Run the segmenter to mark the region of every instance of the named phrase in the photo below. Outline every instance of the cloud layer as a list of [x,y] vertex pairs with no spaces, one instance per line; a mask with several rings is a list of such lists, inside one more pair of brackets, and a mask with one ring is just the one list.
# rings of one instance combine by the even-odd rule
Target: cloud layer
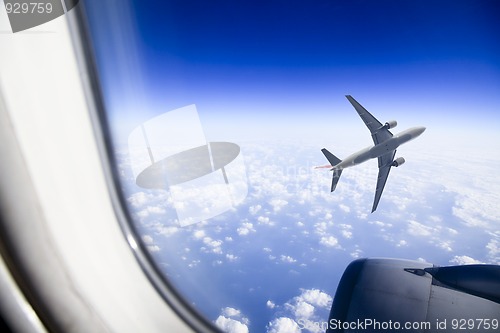
[[[322,145],[286,142],[279,142],[274,145],[267,143],[242,145],[248,170],[249,190],[246,200],[237,207],[216,218],[186,227],[180,227],[175,212],[173,200],[167,190],[145,190],[137,187],[126,171],[126,159],[122,160],[124,184],[130,211],[142,242],[165,274],[178,289],[221,329],[230,332],[264,331],[273,332],[294,332],[306,327],[311,333],[319,330],[312,323],[327,320],[331,300],[343,271],[352,259],[362,257],[394,257],[428,261],[437,265],[484,263],[500,264],[499,200],[500,181],[495,172],[500,164],[500,156],[483,157],[470,151],[433,150],[423,146],[401,150],[407,159],[406,165],[392,171],[377,212],[370,214],[377,174],[377,162],[373,161],[345,171],[335,193],[330,193],[331,174],[325,169],[314,170],[313,166],[324,164],[324,158],[318,148]],[[348,146],[339,150],[339,156],[352,152]],[[238,309],[247,309],[245,315]]]

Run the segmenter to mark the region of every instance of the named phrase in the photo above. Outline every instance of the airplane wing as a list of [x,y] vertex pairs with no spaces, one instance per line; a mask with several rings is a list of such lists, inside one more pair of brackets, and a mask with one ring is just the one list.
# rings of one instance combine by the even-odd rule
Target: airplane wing
[[379,202],[387,180],[396,152],[396,150],[392,151],[383,155],[378,158],[379,170],[373,207],[372,208],[372,214],[376,210]]
[[353,106],[367,127],[370,131],[375,145],[385,141],[392,137],[394,135],[390,131],[362,106],[350,95],[346,95],[346,97]]

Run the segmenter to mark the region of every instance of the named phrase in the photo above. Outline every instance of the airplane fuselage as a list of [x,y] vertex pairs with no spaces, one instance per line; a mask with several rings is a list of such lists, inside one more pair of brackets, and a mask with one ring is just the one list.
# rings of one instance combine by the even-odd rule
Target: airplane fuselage
[[425,127],[413,127],[395,135],[391,138],[383,142],[373,146],[367,147],[357,152],[352,154],[344,159],[339,163],[333,166],[331,170],[339,170],[360,164],[374,158],[377,158],[385,154],[395,150],[401,145],[409,141],[414,139],[420,135],[425,131]]

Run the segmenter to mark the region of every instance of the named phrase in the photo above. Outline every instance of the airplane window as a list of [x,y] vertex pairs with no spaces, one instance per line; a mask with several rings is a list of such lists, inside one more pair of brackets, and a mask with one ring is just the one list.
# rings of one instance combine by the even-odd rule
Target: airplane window
[[344,267],[356,258],[369,257],[405,258],[440,265],[482,263],[500,264],[500,178],[496,176],[500,163],[500,113],[500,56],[498,6],[492,1],[444,1],[440,2],[360,1],[133,1],[107,2],[89,0],[83,1],[103,96],[116,165],[117,180],[139,242],[161,274],[191,307],[224,332],[322,332]]

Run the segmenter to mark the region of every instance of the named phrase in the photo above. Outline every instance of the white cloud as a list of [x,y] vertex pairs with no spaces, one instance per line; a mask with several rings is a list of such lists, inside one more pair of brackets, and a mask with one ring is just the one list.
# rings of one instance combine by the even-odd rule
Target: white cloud
[[166,212],[164,208],[163,207],[155,206],[148,206],[147,209],[149,213],[154,214],[164,214]]
[[464,255],[462,256],[454,256],[454,258],[450,260],[450,264],[451,263],[459,265],[476,264],[481,264],[482,262],[471,257]]
[[443,220],[442,217],[434,215],[430,215],[432,216],[429,216],[429,220],[433,222],[434,223],[442,223]]
[[294,309],[294,313],[295,317],[299,318],[304,318],[306,319],[311,317],[314,313],[314,306],[304,301],[300,301],[295,304]]
[[237,228],[237,233],[241,236],[245,236],[249,234],[251,232],[255,232],[255,230],[252,223],[247,222],[243,222],[239,228]]
[[[415,191],[413,198],[427,198],[426,203],[431,207],[438,205],[434,201],[435,196],[429,193],[440,194],[436,191],[441,186],[441,193],[454,201],[448,208],[454,216],[459,218],[465,226],[490,230],[495,229],[495,223],[500,215],[500,191],[500,178],[496,176],[500,155],[485,154],[484,151],[498,151],[498,138],[485,141],[490,147],[480,146],[477,140],[457,145],[460,149],[450,149],[448,142],[462,140],[458,135],[454,137],[440,142],[448,145],[433,147],[434,152],[430,157],[427,153],[426,159],[432,158],[432,176],[425,182],[418,181],[423,178],[421,166],[426,166],[425,157],[414,163],[415,167],[407,180],[408,186]],[[432,214],[432,220],[435,215],[439,216],[439,214]],[[449,218],[444,218],[445,223]],[[476,135],[482,134],[476,131]]]
[[451,241],[446,241],[440,241],[437,246],[444,250],[448,252],[454,251],[453,250],[451,246]]
[[152,214],[156,214],[160,215],[161,214],[165,214],[166,210],[162,207],[156,206],[147,206],[147,207],[141,210],[136,213],[138,217],[142,218],[146,218],[150,216]]
[[406,244],[408,244],[406,240],[401,240],[395,245],[398,247],[403,247],[408,245]]
[[222,241],[218,240],[213,240],[213,239],[209,237],[204,237],[203,240],[204,244],[205,244],[211,247],[220,247],[222,245]]
[[[332,301],[332,297],[325,293],[317,289],[300,289],[300,295],[293,298],[284,304],[284,314],[288,315],[288,317],[283,316],[275,319],[268,324],[268,332],[300,332],[302,329],[308,332],[323,332],[320,326],[314,324],[325,320],[323,319],[328,316]],[[272,303],[274,308],[274,303]]]
[[237,261],[239,258],[238,256],[231,254],[226,254],[226,259],[231,262]]
[[352,232],[347,230],[342,230],[341,233],[343,237],[347,239],[351,239],[352,237]]
[[225,332],[230,333],[245,333],[249,332],[248,325],[250,324],[249,319],[242,314],[240,310],[232,307],[226,307],[221,309],[221,313],[217,319],[216,318],[215,324]]
[[149,252],[159,252],[161,249],[158,245],[154,244],[154,238],[149,235],[143,235],[142,238],[143,242],[145,243],[147,248]]
[[280,258],[281,261],[287,263],[293,263],[297,262],[297,260],[290,256],[281,255]]
[[359,212],[358,213],[357,217],[360,219],[364,220],[368,218],[368,214],[367,213]]
[[148,244],[153,244],[154,242],[153,238],[149,235],[143,235],[142,240],[143,238],[144,243],[150,245]]
[[143,205],[147,202],[151,200],[154,197],[151,195],[149,195],[144,192],[138,192],[133,194],[126,200],[134,207],[139,207]]
[[257,219],[257,220],[259,223],[260,224],[272,226],[274,225],[274,222],[270,221],[269,217],[263,216],[259,216]]
[[[490,221],[496,221],[500,213],[500,209],[497,204],[500,199],[497,189],[500,184],[500,181],[492,179],[492,182],[485,182],[480,185],[480,189],[466,188],[461,188],[458,196],[452,211],[454,215],[462,219],[467,226],[472,227],[478,227],[488,229],[492,228]],[[496,184],[497,188],[493,188]]]
[[349,239],[351,239],[353,235],[352,231],[352,226],[348,224],[340,224],[339,226],[342,230],[341,229],[341,234],[344,238]]
[[453,235],[457,235],[458,233],[459,232],[455,229],[451,228],[450,229],[449,227],[445,229],[447,230],[449,234]]
[[273,211],[276,212],[278,212],[284,207],[288,204],[288,201],[281,199],[275,199],[277,198],[269,200],[269,204],[273,207]]
[[351,211],[350,207],[346,206],[348,205],[340,204],[339,207],[343,212],[348,213]]
[[336,247],[336,248],[340,247],[339,242],[338,244],[338,239],[333,236],[322,236],[320,240],[320,244],[329,247]]
[[500,245],[499,241],[495,239],[491,239],[486,246],[486,248],[488,251],[488,256],[494,263],[499,264],[500,264]]
[[206,236],[202,238],[202,242],[207,246],[200,249],[204,252],[209,253],[222,254],[222,250],[221,245],[223,244],[223,240],[215,240],[210,237]]
[[170,226],[166,226],[158,225],[157,228],[157,232],[162,235],[168,237],[178,232],[179,230],[179,228],[178,227]]
[[241,315],[241,311],[237,309],[230,307],[227,307],[223,308],[221,313],[223,316],[230,317],[238,317]]
[[270,300],[269,299],[266,303],[266,306],[271,309],[274,309],[276,306],[276,304]]
[[315,229],[315,232],[321,235],[326,233],[327,227],[327,223],[325,222],[319,222],[314,225]]
[[414,221],[409,221],[408,226],[407,232],[412,235],[417,236],[428,236],[432,234],[433,230],[433,228],[424,225],[418,222]]
[[197,239],[201,239],[205,237],[205,231],[203,230],[196,230],[193,234],[193,236]]
[[197,259],[198,260],[194,260],[188,264],[189,269],[190,268],[193,268],[197,266],[201,261]]
[[298,324],[293,319],[285,317],[280,317],[271,321],[267,326],[267,333],[299,333],[302,331],[301,330]]
[[247,325],[237,320],[220,315],[216,320],[215,323],[222,331],[229,333],[248,333],[249,329]]
[[328,247],[340,247],[338,244],[338,239],[335,237],[329,234],[328,230],[332,228],[333,224],[333,222],[327,222],[323,221],[314,224],[314,233],[320,236],[320,240],[319,241],[321,245],[324,245]]
[[263,207],[259,204],[252,206],[249,207],[249,213],[252,215],[256,215],[262,208]]
[[392,224],[390,223],[384,222],[386,223],[379,221],[370,221],[367,223],[372,224],[373,224],[379,227],[384,228],[388,227],[388,228],[392,227]]
[[358,248],[356,249],[352,252],[350,254],[351,257],[355,259],[360,258],[360,257],[363,252],[361,249]]
[[147,245],[147,248],[149,252],[158,252],[162,249],[157,245]]
[[300,298],[306,301],[311,304],[319,307],[328,308],[331,306],[332,298],[331,296],[317,289],[303,289]]

